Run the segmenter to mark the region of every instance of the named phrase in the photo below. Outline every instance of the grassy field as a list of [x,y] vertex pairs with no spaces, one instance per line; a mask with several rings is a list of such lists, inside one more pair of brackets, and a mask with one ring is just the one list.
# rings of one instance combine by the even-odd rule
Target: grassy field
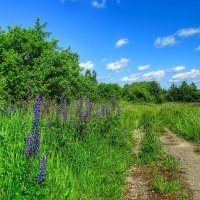
[[[39,123],[40,145],[38,155],[32,155],[27,158],[24,153],[27,134],[31,132],[33,121],[33,109],[31,105],[27,107],[14,109],[5,109],[0,116],[0,139],[1,145],[0,170],[1,174],[0,185],[0,195],[2,199],[117,199],[121,196],[124,184],[125,174],[127,168],[131,161],[131,151],[132,147],[131,136],[126,128],[122,123],[123,118],[120,117],[118,108],[113,109],[111,104],[108,111],[106,106],[94,105],[93,109],[87,119],[84,118],[84,113],[88,109],[84,102],[80,112],[85,111],[82,115],[77,114],[77,106],[69,105],[67,120],[63,120],[63,110],[59,111],[55,105],[48,105],[48,111],[45,111],[45,103],[42,109]],[[38,181],[38,177],[40,169],[40,160],[43,155],[46,157],[46,171],[43,181]]]
[[[10,107],[2,108],[0,114],[0,173],[1,177],[0,182],[0,195],[2,199],[112,199],[119,199],[123,192],[125,185],[126,169],[134,162],[139,162],[145,165],[154,166],[152,171],[153,181],[150,187],[161,192],[168,193],[180,193],[186,196],[180,185],[177,173],[178,164],[174,158],[163,154],[162,147],[158,139],[159,134],[166,126],[183,137],[197,143],[199,142],[200,132],[200,107],[188,104],[163,104],[159,105],[151,104],[132,104],[125,102],[121,102],[121,114],[118,107],[108,103],[108,108],[104,105],[97,104],[92,106],[92,110],[88,116],[84,119],[84,113],[90,108],[87,103],[74,102],[68,106],[57,105],[54,103],[49,104],[43,103],[40,115],[38,129],[40,141],[39,142],[38,154],[32,153],[27,158],[26,153],[27,138],[32,132],[34,122],[33,107],[33,103],[19,107]],[[145,133],[141,146],[139,161],[132,157],[132,148],[134,144],[133,130],[137,128],[142,129]],[[173,169],[175,173],[170,180],[166,182],[162,172],[171,170]],[[77,112],[78,104],[81,107],[81,116]],[[163,170],[160,170],[157,166],[163,162]],[[41,174],[42,171],[42,182],[38,179]]]

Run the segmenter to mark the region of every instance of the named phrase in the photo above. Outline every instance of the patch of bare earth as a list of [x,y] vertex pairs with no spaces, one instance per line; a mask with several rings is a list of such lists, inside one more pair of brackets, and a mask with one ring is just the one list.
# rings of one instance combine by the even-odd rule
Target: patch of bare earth
[[195,150],[195,146],[189,142],[186,141],[178,137],[173,133],[166,129],[165,133],[160,137],[161,141],[164,145],[166,152],[166,153],[170,154],[180,160],[180,162],[182,169],[185,173],[185,177],[191,189],[192,189],[193,195],[194,200],[200,200],[200,155],[194,152]]
[[[127,186],[125,190],[125,194],[124,195],[120,200],[148,200],[148,182],[146,178],[145,180],[144,172],[146,172],[147,171],[143,169],[145,168],[137,165],[133,165],[135,166],[131,166],[128,171],[127,182]],[[139,130],[135,130],[133,135],[136,143],[134,149],[133,148],[133,152],[137,157],[138,152],[140,151],[140,143],[142,139],[143,135],[143,133]]]

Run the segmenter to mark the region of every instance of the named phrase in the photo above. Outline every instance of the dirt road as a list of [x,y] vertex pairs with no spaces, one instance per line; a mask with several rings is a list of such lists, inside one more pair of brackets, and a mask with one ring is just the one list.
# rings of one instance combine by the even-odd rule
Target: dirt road
[[194,200],[200,200],[200,154],[194,152],[195,148],[193,144],[177,137],[175,134],[166,129],[166,132],[160,137],[161,141],[164,145],[166,152],[179,159],[182,168],[185,173],[186,178],[188,183],[192,189],[193,193]]

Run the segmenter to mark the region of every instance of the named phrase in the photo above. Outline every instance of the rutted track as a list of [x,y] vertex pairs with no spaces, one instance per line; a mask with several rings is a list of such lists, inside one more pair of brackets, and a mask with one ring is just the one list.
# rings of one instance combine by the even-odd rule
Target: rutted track
[[200,200],[200,155],[194,152],[195,148],[194,145],[182,139],[181,139],[174,134],[168,130],[166,128],[166,132],[160,137],[161,141],[164,145],[166,152],[179,159],[180,161],[181,167],[182,167],[186,177],[187,181],[191,188],[193,192],[193,194],[194,200]]
[[[136,165],[129,167],[127,181],[127,186],[125,190],[125,194],[124,195],[120,200],[148,200],[148,184],[145,180],[143,176],[144,174],[143,168],[137,165]],[[133,135],[136,143],[134,149],[133,148],[133,153],[137,155],[139,153],[140,149],[140,144],[144,133],[139,130],[135,130]]]

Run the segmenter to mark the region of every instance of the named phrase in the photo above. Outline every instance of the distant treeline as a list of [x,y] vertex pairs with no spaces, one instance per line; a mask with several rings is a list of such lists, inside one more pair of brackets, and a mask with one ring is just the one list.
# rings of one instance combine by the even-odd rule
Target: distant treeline
[[200,101],[200,92],[194,83],[188,85],[185,81],[178,87],[173,84],[169,90],[162,89],[158,83],[154,81],[150,82],[139,82],[121,87],[117,84],[98,83],[95,71],[86,70],[84,75],[82,72],[84,70],[80,67],[79,60],[79,54],[72,52],[70,48],[64,49],[58,46],[58,40],[50,37],[51,33],[45,31],[46,24],[41,24],[39,19],[37,19],[34,27],[24,28],[18,25],[11,27],[9,25],[5,31],[0,28],[0,103],[9,102],[24,101],[34,98],[38,92],[41,92],[44,98],[55,98],[59,99],[64,94],[68,99],[73,96],[78,98],[82,95],[86,96],[93,100],[103,100],[110,99],[113,94],[119,99],[122,99],[134,102],[153,102],[160,103],[166,101],[175,101],[192,102]]

